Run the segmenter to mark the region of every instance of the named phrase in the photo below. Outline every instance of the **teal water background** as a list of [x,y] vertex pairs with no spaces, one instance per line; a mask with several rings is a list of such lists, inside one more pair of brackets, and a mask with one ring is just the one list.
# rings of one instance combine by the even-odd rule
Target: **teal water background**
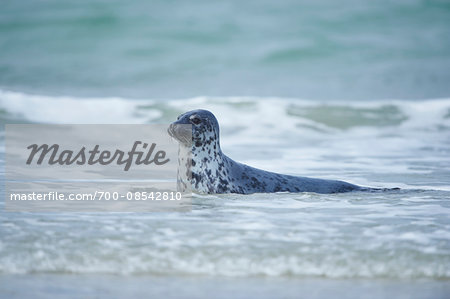
[[50,95],[93,96],[115,96],[145,98],[184,98],[202,95],[217,96],[268,96],[325,99],[357,100],[394,98],[411,99],[444,97],[450,95],[450,3],[445,0],[398,0],[362,1],[358,0],[284,1],[209,1],[205,0],[187,1],[102,1],[54,0],[38,1],[23,0],[19,1],[2,1],[0,12],[0,89]]
[[[3,0],[0,11],[0,297],[120,298],[150,296],[158,297],[295,298],[304,293],[313,298],[447,298],[450,287],[450,7],[448,0],[310,1],[147,1]],[[195,195],[192,213],[13,213],[4,211],[4,123],[52,124],[101,123],[126,124],[169,123],[186,110],[200,108],[212,110],[221,125],[221,147],[234,160],[259,168],[287,174],[340,180],[371,187],[401,187],[400,191],[369,193],[364,192],[324,195],[309,193]]]

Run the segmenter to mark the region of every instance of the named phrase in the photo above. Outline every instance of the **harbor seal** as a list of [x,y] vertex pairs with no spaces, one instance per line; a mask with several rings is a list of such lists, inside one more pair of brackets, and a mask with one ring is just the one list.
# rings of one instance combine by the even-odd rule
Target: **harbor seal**
[[180,143],[180,150],[186,153],[191,149],[191,158],[179,158],[178,185],[181,190],[185,190],[190,183],[192,190],[202,193],[212,194],[231,193],[247,194],[256,193],[295,192],[336,193],[361,190],[365,188],[347,182],[285,175],[257,169],[235,161],[225,155],[220,148],[219,131],[219,124],[214,114],[206,110],[193,110],[180,115],[168,128],[168,133]]

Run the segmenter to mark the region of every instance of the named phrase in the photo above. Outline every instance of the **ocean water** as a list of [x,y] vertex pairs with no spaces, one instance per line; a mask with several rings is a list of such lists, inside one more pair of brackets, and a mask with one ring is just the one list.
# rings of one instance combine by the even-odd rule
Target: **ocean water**
[[285,0],[213,1],[203,0],[187,1],[169,0],[135,1],[111,0],[48,0],[42,1],[22,0],[18,1],[3,1],[0,13],[0,88],[39,94],[90,96],[116,96],[140,98],[189,98],[203,95],[218,96],[261,96],[290,97],[327,100],[334,99],[349,100],[396,98],[409,99],[437,98],[450,96],[450,6],[448,0],[341,0]]
[[447,298],[450,293],[450,83],[450,6],[446,0],[314,1],[132,1],[3,1],[0,13],[0,192],[4,189],[4,124],[18,123],[123,124],[169,123],[186,110],[202,108],[212,110],[221,125],[221,147],[230,158],[263,169],[293,175],[344,180],[358,185],[401,189],[383,192],[356,192],[340,194],[288,193],[242,195],[194,195],[192,213],[13,213],[4,211],[4,193],[0,193],[0,297],[70,298],[79,297],[118,298],[144,296],[160,297],[295,298],[305,294],[312,298],[346,297],[351,298]]
[[[316,288],[327,290],[316,294],[317,299],[329,297],[337,290],[355,298],[368,291],[376,298],[396,293],[399,297],[444,298],[450,289],[450,104],[450,99],[413,101],[329,102],[281,98],[222,97],[201,97],[166,101],[117,98],[86,98],[39,96],[16,92],[0,91],[0,102],[3,121],[10,123],[168,123],[185,110],[201,107],[215,112],[221,126],[222,150],[234,159],[264,169],[296,175],[344,180],[360,185],[376,187],[400,187],[402,190],[370,193],[356,192],[340,194],[288,193],[241,195],[194,195],[192,213],[21,213],[1,212],[0,272],[3,280],[14,290],[24,280],[36,280],[33,290],[46,297],[43,281],[54,280],[60,283],[61,289],[73,291],[72,282],[83,284],[85,280],[98,279],[101,286],[85,285],[87,294],[96,294],[106,289],[107,282],[123,279],[124,283],[118,294],[135,294],[137,285],[173,284],[173,280],[192,286],[180,289],[189,297],[197,297],[199,288],[208,290],[207,285],[223,283],[220,293],[226,298],[234,285],[243,295],[258,294],[271,298],[275,293],[294,298],[299,290],[308,292]],[[152,293],[177,296],[167,291],[152,287]],[[359,285],[352,292],[346,293],[347,285]],[[419,283],[411,290],[411,283]]]

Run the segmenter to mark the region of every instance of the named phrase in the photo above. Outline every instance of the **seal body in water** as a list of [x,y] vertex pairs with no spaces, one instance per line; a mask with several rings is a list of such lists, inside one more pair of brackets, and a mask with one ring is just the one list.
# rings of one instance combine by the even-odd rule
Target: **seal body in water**
[[169,126],[168,133],[180,142],[180,152],[188,153],[191,149],[191,158],[179,159],[178,182],[179,189],[185,190],[189,183],[192,189],[198,192],[211,194],[232,193],[249,194],[254,193],[293,192],[339,193],[367,189],[343,181],[318,179],[279,174],[254,168],[235,161],[228,157],[220,150],[219,125],[214,115],[206,110],[193,110],[180,115],[177,120]]

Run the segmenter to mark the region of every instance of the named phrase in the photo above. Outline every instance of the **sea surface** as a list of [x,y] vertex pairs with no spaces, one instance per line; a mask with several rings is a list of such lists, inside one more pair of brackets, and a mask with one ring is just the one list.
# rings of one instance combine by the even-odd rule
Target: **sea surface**
[[[122,298],[137,297],[297,298],[303,296],[314,298],[448,298],[450,291],[450,8],[448,1],[352,1],[156,1],[23,1],[3,1],[0,11],[0,255],[0,297]],[[358,185],[401,190],[336,194],[290,193],[239,195],[194,195],[192,213],[13,213],[4,211],[4,124],[22,123],[35,124],[168,124],[185,111],[199,108],[210,109],[221,124],[221,149],[233,159],[262,169],[288,174],[347,181]]]
[[140,98],[189,98],[203,95],[295,97],[328,100],[332,99],[357,100],[396,98],[411,99],[438,98],[450,95],[450,5],[448,0],[282,0],[215,1],[205,0],[182,1],[178,0],[63,0],[2,0],[0,12],[0,88],[39,94],[90,96],[116,96]]
[[102,281],[102,286],[87,285],[86,293],[107,290],[108,275],[113,275],[112,281],[121,281],[116,276],[122,277],[126,283],[119,292],[138,292],[133,285],[160,285],[177,278],[181,285],[193,284],[182,291],[195,298],[199,288],[224,281],[222,296],[234,286],[245,296],[260,291],[268,297],[278,293],[294,298],[299,288],[309,292],[315,287],[328,290],[317,294],[317,299],[333,295],[334,286],[344,293],[348,285],[358,285],[357,289],[347,294],[356,298],[367,291],[375,297],[394,293],[401,297],[444,297],[450,290],[450,99],[423,100],[417,101],[325,102],[297,99],[233,97],[201,97],[167,101],[114,98],[83,98],[40,96],[14,92],[0,91],[0,104],[3,110],[2,119],[9,123],[168,123],[185,110],[201,107],[214,111],[221,125],[222,148],[225,153],[237,160],[259,168],[289,174],[340,180],[371,187],[400,187],[401,190],[378,192],[357,192],[338,194],[290,193],[240,195],[194,195],[192,213],[24,213],[0,212],[0,277],[14,287],[17,281],[36,279],[35,287],[46,296],[42,282],[54,280],[73,291],[71,279],[80,284],[84,281]]

